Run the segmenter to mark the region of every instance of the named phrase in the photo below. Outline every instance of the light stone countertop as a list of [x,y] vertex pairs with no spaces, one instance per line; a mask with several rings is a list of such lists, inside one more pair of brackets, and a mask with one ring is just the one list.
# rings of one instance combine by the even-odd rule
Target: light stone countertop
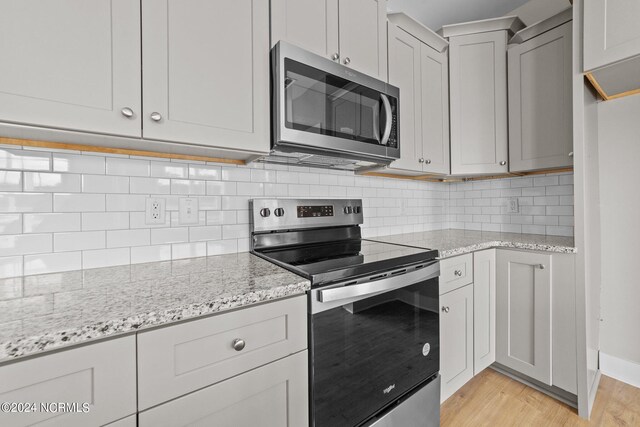
[[449,229],[394,235],[367,239],[373,240],[439,250],[439,255],[441,259],[485,249],[499,247],[561,253],[576,253],[574,237],[551,236],[527,234],[473,231],[465,230]]
[[0,279],[0,364],[25,356],[97,339],[135,332],[139,330],[280,298],[303,294],[310,289],[309,281],[249,253],[235,254],[121,266],[4,279]]

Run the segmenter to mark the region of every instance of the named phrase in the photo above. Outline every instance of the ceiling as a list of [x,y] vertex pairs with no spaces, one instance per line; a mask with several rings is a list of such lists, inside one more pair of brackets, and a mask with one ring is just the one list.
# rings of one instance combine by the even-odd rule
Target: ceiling
[[389,12],[403,12],[411,16],[415,19],[421,22],[434,31],[440,29],[443,25],[492,18],[502,16],[525,4],[529,0],[388,0],[388,7]]

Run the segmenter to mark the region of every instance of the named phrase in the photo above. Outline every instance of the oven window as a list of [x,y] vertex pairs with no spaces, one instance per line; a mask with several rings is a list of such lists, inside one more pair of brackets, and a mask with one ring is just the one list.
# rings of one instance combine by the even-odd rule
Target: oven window
[[438,278],[426,281],[315,314],[311,315],[312,381],[312,408],[315,427],[356,426],[435,374],[439,369],[439,345]]
[[[381,104],[380,92],[289,59],[285,58],[285,126],[291,129],[375,144],[380,144],[381,135],[380,126],[384,126],[384,109]],[[392,99],[392,111],[395,111],[395,99]]]

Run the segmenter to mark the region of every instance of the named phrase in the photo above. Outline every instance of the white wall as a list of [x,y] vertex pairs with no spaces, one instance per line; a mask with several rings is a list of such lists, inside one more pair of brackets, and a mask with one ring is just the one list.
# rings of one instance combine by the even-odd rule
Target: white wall
[[640,281],[638,271],[640,255],[640,165],[640,94],[616,100],[598,103],[598,123],[602,248],[602,297],[601,352],[640,365]]

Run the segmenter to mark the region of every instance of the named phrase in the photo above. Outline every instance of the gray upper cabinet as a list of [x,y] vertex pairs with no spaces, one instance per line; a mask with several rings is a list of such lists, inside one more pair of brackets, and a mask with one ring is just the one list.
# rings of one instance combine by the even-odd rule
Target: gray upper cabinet
[[548,385],[552,385],[552,344],[551,255],[546,254],[505,250],[497,250],[496,285],[497,304],[496,315],[496,361],[501,364]]
[[387,51],[386,0],[272,0],[271,5],[271,45],[275,45],[281,39],[348,66],[363,73],[383,80],[387,80]]
[[564,167],[573,165],[572,147],[572,22],[567,22],[557,27],[517,44],[510,45],[508,52],[509,110],[509,143],[510,171],[515,172]]
[[589,71],[636,56],[640,54],[640,27],[638,23],[640,16],[640,2],[632,0],[622,1],[590,0],[584,2],[584,71]]
[[176,0],[142,0],[143,72],[143,134],[145,138],[268,153],[270,144],[269,125],[269,2],[258,0],[238,0],[224,3],[199,0],[187,2]]
[[435,33],[403,14],[389,14],[388,40],[389,52],[389,82],[401,89],[400,104],[401,118],[400,122],[401,148],[401,158],[393,162],[390,169],[401,173],[409,172],[443,174],[449,174],[449,106],[447,42]]
[[507,61],[506,54],[507,38],[511,31],[522,28],[522,24],[515,16],[471,23],[451,25],[443,27],[443,35],[449,39],[450,104],[451,138],[451,175],[502,174],[508,172]]
[[30,0],[0,2],[0,55],[3,64],[0,68],[0,121],[45,127],[137,137],[141,136],[140,27],[140,8],[138,2],[126,0],[103,1],[90,3],[74,0],[38,1]]

